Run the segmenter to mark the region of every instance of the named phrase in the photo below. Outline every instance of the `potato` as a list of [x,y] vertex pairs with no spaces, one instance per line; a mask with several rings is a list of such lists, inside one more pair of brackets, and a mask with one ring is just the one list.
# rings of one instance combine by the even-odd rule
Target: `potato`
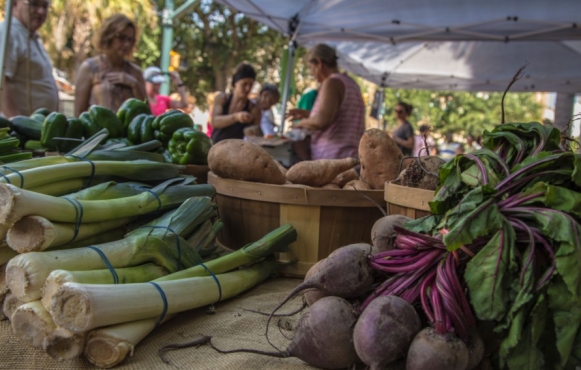
[[336,177],[343,172],[355,167],[360,162],[354,158],[346,158],[342,159],[325,159],[299,162],[291,167],[287,172],[286,178],[294,184],[302,184],[317,187],[323,186],[331,182]]
[[258,182],[272,184],[284,184],[286,179],[275,161],[263,148],[256,144],[246,141],[238,139],[230,139],[217,142],[210,150],[208,156],[208,165],[213,173],[222,178],[254,182]]
[[285,177],[286,179],[286,174],[288,170],[279,162],[275,160],[275,163],[278,167]]
[[358,180],[353,180],[347,183],[343,188],[343,189],[350,190],[371,190],[370,186],[366,183],[361,180],[357,179]]
[[320,187],[323,189],[333,189],[337,190],[338,189],[342,189],[338,184],[334,183],[330,183]]
[[403,156],[402,152],[391,137],[383,131],[378,129],[369,129],[363,135],[360,141],[359,148],[359,154],[361,165],[361,173],[360,171],[361,180],[369,185],[373,189],[383,189],[385,182],[394,180],[398,175],[400,163]]
[[332,184],[336,184],[341,188],[350,181],[359,179],[359,175],[355,169],[350,169],[340,174],[331,181]]

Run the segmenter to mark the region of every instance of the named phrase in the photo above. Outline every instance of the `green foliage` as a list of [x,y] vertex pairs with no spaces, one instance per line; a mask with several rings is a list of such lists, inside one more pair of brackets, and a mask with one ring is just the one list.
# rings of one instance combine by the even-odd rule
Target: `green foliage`
[[[441,92],[421,90],[386,89],[385,94],[386,113],[385,120],[387,126],[395,128],[397,123],[393,111],[398,101],[403,101],[415,106],[410,121],[416,130],[422,124],[430,125],[434,132],[442,134],[449,132],[471,134],[477,136],[482,134],[484,130],[491,130],[501,122],[501,103],[502,93]],[[534,99],[534,93],[507,93],[505,100],[505,122],[519,122],[540,121],[542,106]]]

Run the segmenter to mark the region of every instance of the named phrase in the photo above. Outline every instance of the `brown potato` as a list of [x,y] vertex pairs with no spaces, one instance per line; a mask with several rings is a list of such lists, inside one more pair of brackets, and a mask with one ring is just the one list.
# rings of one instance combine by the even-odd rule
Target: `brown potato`
[[361,180],[357,179],[358,180],[353,180],[347,183],[343,188],[343,189],[348,190],[371,190],[370,186],[366,183]]
[[287,173],[287,179],[295,184],[302,184],[317,187],[323,186],[331,182],[337,175],[354,167],[360,162],[354,158],[345,158],[343,159],[325,159],[309,161],[303,161],[296,164],[289,169]]
[[350,181],[359,179],[359,175],[356,170],[352,168],[352,169],[343,172],[336,177],[331,182],[332,184],[336,184],[340,187],[342,187]]
[[361,165],[360,177],[362,181],[366,183],[373,189],[384,189],[385,182],[394,180],[398,175],[399,167],[403,154],[392,138],[388,134],[381,130],[377,129],[370,129],[365,132],[360,141],[359,148],[359,154]]
[[210,150],[208,156],[208,164],[212,172],[218,176],[223,178],[246,181],[273,184],[284,184],[286,179],[275,161],[263,148],[256,144],[247,141],[236,139],[229,139],[218,142]]

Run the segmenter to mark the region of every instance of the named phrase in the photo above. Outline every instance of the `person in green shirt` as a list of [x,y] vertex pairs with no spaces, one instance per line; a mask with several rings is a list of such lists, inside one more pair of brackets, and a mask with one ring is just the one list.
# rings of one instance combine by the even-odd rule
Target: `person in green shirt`
[[308,110],[308,111],[312,110],[312,108],[315,102],[317,95],[318,91],[315,89],[307,89],[300,98],[298,103],[297,106],[298,109]]

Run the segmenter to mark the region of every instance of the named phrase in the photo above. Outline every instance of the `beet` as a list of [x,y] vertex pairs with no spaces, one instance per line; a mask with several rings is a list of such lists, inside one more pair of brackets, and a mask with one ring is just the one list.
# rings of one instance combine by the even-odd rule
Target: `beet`
[[411,162],[409,166],[405,169],[405,173],[401,173],[399,177],[402,186],[418,188],[430,190],[435,190],[439,184],[439,168],[446,162],[438,156],[424,156]]
[[323,297],[312,305],[309,311],[301,317],[291,344],[288,349],[289,355],[297,357],[311,365],[326,369],[339,369],[349,367],[358,360],[353,341],[353,330],[357,317],[350,303],[345,299],[337,297]]
[[410,346],[407,357],[406,370],[423,370],[427,369],[434,370],[465,370],[468,364],[469,358],[469,353],[467,348],[463,341],[450,334],[446,334],[442,335],[435,332],[434,328],[425,328],[417,334]]
[[315,288],[327,296],[334,296],[344,298],[355,298],[364,294],[370,290],[374,281],[372,269],[369,267],[368,258],[371,252],[371,245],[364,247],[360,244],[354,244],[342,247],[334,251],[323,261],[315,274],[291,291],[288,295],[272,312],[267,322],[266,337],[269,342],[268,335],[268,330],[270,322],[275,312],[291,299],[296,294],[306,289]]
[[468,366],[467,364],[466,370],[472,370],[476,368],[481,362],[484,356],[485,346],[482,338],[479,333],[477,329],[472,329],[469,336],[469,340],[467,344],[469,355]]
[[373,252],[374,254],[394,249],[394,243],[397,233],[394,229],[395,226],[404,228],[404,224],[413,219],[402,215],[395,214],[393,215],[389,215],[381,218],[376,221],[372,228],[371,234],[371,238],[373,245]]
[[[311,289],[306,291],[304,295],[306,303],[310,306],[317,301],[327,295],[321,291],[317,289]],[[321,265],[324,260],[321,260],[312,266],[308,271],[305,276],[305,281],[309,280],[313,276],[318,272]]]
[[373,370],[382,369],[387,365],[405,355],[412,341],[421,328],[420,320],[414,308],[404,300],[395,296],[381,296],[376,298],[367,306],[357,322],[354,331],[354,337],[355,348],[359,358]]
[[359,361],[353,342],[353,329],[357,320],[357,315],[349,302],[342,298],[329,296],[321,298],[312,305],[307,313],[302,316],[297,326],[292,341],[287,350],[274,352],[251,349],[222,350],[213,345],[209,336],[200,338],[188,343],[166,346],[160,352],[166,348],[181,348],[209,344],[217,351],[221,353],[251,353],[281,358],[296,357],[313,366],[325,369],[345,369]]

